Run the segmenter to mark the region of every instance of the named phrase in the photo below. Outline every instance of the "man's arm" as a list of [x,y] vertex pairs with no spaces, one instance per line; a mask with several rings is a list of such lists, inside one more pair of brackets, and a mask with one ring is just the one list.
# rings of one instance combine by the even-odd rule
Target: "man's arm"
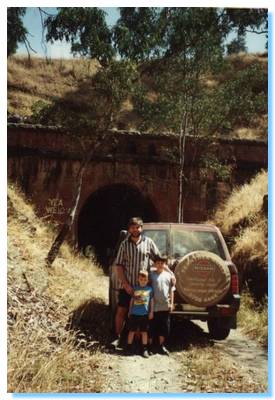
[[133,299],[134,301],[133,296],[130,301],[128,313],[128,317],[130,317],[132,306],[133,308]]
[[118,278],[121,282],[124,289],[128,294],[132,294],[133,293],[133,289],[129,283],[128,282],[125,276],[124,269],[123,264],[124,266],[124,247],[123,242],[122,242],[119,248],[116,260],[116,270]]
[[132,294],[133,293],[133,289],[131,285],[128,282],[126,278],[124,273],[124,269],[122,265],[116,265],[116,268],[119,280],[120,280],[123,288],[128,294]]

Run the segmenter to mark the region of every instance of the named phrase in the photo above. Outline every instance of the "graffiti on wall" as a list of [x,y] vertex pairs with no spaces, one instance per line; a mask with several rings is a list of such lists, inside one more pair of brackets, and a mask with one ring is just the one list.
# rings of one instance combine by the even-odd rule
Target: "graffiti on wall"
[[49,198],[47,204],[45,208],[47,213],[50,214],[54,214],[61,215],[65,213],[66,211],[66,210],[63,204],[63,200],[59,198]]

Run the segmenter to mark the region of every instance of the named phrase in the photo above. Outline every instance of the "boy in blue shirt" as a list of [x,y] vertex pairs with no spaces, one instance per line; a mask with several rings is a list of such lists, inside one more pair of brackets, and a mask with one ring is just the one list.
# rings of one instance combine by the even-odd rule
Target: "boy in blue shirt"
[[126,354],[133,354],[132,347],[133,342],[136,331],[140,333],[142,342],[142,357],[148,358],[149,356],[147,347],[148,343],[148,339],[149,319],[153,319],[153,292],[152,288],[148,284],[148,272],[145,270],[140,270],[138,277],[138,285],[134,287],[134,292],[130,302],[128,317],[129,315],[129,330],[127,343]]

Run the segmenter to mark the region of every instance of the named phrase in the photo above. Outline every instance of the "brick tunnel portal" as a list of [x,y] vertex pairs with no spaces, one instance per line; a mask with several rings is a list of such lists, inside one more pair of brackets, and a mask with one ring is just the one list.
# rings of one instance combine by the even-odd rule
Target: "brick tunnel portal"
[[85,252],[91,246],[98,261],[106,271],[108,267],[110,257],[118,239],[120,230],[127,228],[127,224],[129,219],[134,216],[140,216],[146,222],[159,222],[159,214],[152,201],[139,190],[133,186],[125,184],[109,185],[99,189],[90,195],[79,213],[78,224],[78,248]]

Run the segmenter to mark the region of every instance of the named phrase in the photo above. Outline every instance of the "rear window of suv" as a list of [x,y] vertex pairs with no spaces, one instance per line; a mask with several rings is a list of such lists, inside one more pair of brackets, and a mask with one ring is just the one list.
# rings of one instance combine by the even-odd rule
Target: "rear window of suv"
[[191,252],[198,250],[202,250],[209,251],[216,254],[225,260],[226,258],[223,248],[218,235],[216,232],[191,230],[175,229],[175,228],[171,230],[171,239],[169,236],[170,231],[165,229],[147,229],[145,228],[143,232],[146,236],[151,238],[156,244],[161,254],[166,254],[174,258],[180,258]]
[[172,231],[172,249],[171,253],[174,258],[182,257],[187,254],[194,251],[201,250],[209,251],[216,254],[225,260],[226,258],[221,244],[218,236],[216,232],[204,231],[200,231],[184,230],[176,229]]
[[165,254],[169,255],[169,230],[159,229],[148,229],[150,230],[144,229],[143,233],[144,233],[145,236],[149,237],[154,241],[158,248],[161,254]]

